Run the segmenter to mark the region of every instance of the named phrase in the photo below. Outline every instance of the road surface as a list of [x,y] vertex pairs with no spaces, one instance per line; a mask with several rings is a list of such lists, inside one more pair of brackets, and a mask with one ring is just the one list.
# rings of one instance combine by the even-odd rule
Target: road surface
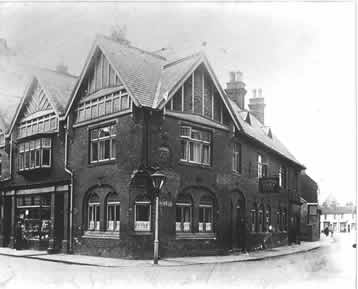
[[166,288],[253,288],[283,288],[287,289],[304,288],[324,289],[329,288],[346,289],[355,288],[355,259],[356,249],[351,248],[354,238],[352,234],[337,234],[330,245],[310,252],[260,261],[219,264],[198,265],[171,267],[143,267],[109,268],[72,265],[29,259],[0,256],[0,288],[86,288]]

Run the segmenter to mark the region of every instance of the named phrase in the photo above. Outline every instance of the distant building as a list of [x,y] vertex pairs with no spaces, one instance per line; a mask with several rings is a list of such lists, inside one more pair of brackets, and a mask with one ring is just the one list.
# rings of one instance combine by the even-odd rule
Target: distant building
[[299,183],[301,195],[301,201],[300,236],[301,240],[306,241],[315,241],[319,240],[320,234],[320,210],[318,210],[318,186],[316,182],[309,176],[304,172],[299,175]]
[[357,218],[356,207],[343,206],[339,206],[334,208],[328,208],[322,207],[322,212],[320,220],[321,230],[324,230],[327,226],[331,231],[336,232],[350,232],[356,229]]

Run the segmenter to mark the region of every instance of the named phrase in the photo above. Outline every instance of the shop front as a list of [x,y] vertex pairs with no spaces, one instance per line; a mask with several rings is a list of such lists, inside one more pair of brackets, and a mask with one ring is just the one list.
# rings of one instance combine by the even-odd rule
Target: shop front
[[4,223],[8,225],[8,230],[3,230],[4,239],[9,239],[4,245],[12,248],[21,249],[47,250],[52,252],[62,250],[67,252],[68,236],[67,232],[68,216],[68,185],[55,186],[32,189],[26,189],[14,190],[6,192],[4,197],[10,210],[4,214]]

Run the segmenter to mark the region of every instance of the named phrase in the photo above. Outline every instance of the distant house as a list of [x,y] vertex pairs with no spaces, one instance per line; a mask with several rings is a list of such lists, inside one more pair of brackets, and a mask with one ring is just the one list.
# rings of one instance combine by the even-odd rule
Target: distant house
[[320,220],[318,206],[318,196],[317,192],[318,190],[318,186],[316,182],[309,176],[304,172],[299,175],[299,181],[301,196],[301,202],[300,235],[301,240],[306,241],[314,241],[319,240],[320,234]]
[[350,232],[356,229],[357,218],[356,207],[346,206],[338,206],[334,208],[331,207],[329,208],[322,207],[322,212],[320,220],[321,230],[324,230],[327,226],[331,231],[336,232]]

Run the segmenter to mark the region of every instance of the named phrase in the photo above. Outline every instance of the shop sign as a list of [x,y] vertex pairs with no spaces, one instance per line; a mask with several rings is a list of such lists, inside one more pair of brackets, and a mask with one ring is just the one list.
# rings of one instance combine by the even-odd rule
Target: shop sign
[[259,179],[259,187],[260,193],[279,193],[279,178],[277,177],[263,177]]

